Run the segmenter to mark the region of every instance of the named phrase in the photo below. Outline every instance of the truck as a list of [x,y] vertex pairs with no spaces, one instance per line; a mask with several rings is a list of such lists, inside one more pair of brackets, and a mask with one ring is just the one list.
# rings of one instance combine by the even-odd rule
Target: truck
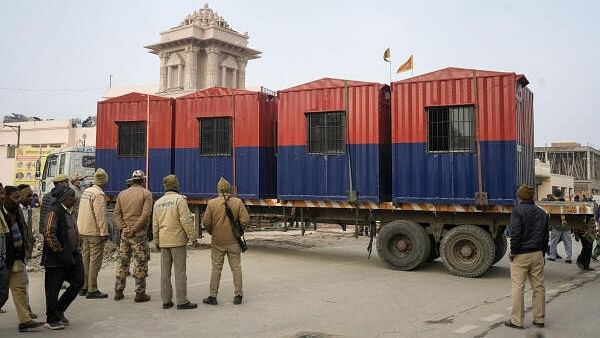
[[40,179],[40,191],[42,196],[51,191],[54,186],[52,179],[59,174],[63,174],[69,177],[74,174],[77,173],[83,177],[82,188],[92,186],[95,169],[95,147],[91,146],[81,146],[79,147],[65,147],[51,153],[44,158],[40,158],[36,163],[36,179]]
[[[133,170],[146,168],[149,188],[156,198],[163,193],[162,177],[175,173],[195,215],[197,229],[209,198],[216,196],[215,185],[221,176],[230,181],[237,196],[243,199],[257,227],[263,224],[320,223],[338,224],[344,229],[352,225],[369,235],[368,252],[374,251],[391,269],[412,270],[439,257],[449,273],[464,277],[480,277],[504,256],[507,249],[506,230],[516,198],[516,188],[524,183],[535,188],[533,96],[524,74],[450,67],[389,84],[329,78],[322,78],[273,93],[214,87],[174,98],[133,93],[98,102],[97,165],[108,170],[111,179],[104,189],[108,196],[116,196]],[[588,202],[539,204],[550,214],[550,224],[588,225],[593,221],[594,204]]]

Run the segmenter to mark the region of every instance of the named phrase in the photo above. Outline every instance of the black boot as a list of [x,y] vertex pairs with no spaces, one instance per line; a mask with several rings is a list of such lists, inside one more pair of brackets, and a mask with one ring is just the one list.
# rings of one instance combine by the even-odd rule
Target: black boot
[[180,310],[194,309],[197,308],[197,304],[196,303],[192,303],[188,301],[187,303],[179,305],[177,305],[177,309]]
[[218,303],[216,297],[210,296],[202,300],[204,304],[214,305],[218,305]]

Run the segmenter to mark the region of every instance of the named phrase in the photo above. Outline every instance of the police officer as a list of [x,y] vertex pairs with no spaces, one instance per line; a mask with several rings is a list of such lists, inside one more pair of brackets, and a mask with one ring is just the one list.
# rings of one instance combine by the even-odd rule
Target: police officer
[[102,265],[104,251],[104,247],[109,235],[108,222],[106,212],[106,197],[103,188],[108,182],[108,175],[104,169],[98,168],[95,173],[94,178],[94,185],[84,190],[81,197],[77,221],[78,229],[81,236],[81,240],[84,271],[84,284],[79,295],[85,295],[86,299],[96,299],[107,298],[108,295],[98,290],[97,277]]
[[133,274],[135,278],[136,288],[135,302],[144,302],[148,301],[152,298],[146,294],[146,280],[148,268],[149,252],[147,233],[149,223],[152,211],[152,194],[143,186],[146,178],[142,170],[135,170],[132,175],[131,180],[131,186],[118,195],[114,211],[114,221],[116,225],[121,231],[121,239],[120,243],[118,264],[116,274],[115,293],[114,300],[118,301],[124,298],[123,291],[126,285],[126,278],[128,273],[132,255],[135,261],[135,269]]
[[227,255],[233,277],[234,289],[234,298],[233,303],[237,305],[241,304],[243,296],[242,283],[241,254],[241,248],[233,234],[232,225],[226,213],[225,204],[227,204],[232,211],[234,219],[238,219],[244,228],[249,224],[249,215],[241,199],[231,196],[231,184],[221,177],[217,185],[218,197],[210,200],[207,205],[207,209],[202,218],[202,223],[211,236],[212,249],[211,254],[212,269],[210,285],[210,293],[208,297],[203,299],[203,303],[211,305],[218,305],[217,297],[224,260]]
[[197,241],[197,234],[194,228],[193,217],[190,211],[185,197],[179,193],[179,184],[176,175],[169,175],[163,178],[165,194],[155,202],[153,218],[153,236],[155,244],[161,251],[161,287],[162,309],[168,309],[174,306],[172,299],[173,294],[171,280],[171,271],[174,269],[177,309],[182,310],[197,308],[197,304],[190,302],[187,297],[186,250],[186,243]]

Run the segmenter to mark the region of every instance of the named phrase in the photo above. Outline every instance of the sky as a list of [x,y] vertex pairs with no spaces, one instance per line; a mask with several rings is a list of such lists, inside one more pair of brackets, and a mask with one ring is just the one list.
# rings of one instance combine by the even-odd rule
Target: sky
[[[387,83],[389,79],[388,65],[382,59],[384,48],[391,47],[394,69],[413,53],[416,75],[451,66],[523,73],[530,81],[529,87],[534,92],[535,134],[536,146],[559,140],[571,140],[600,147],[600,73],[597,65],[600,61],[600,1],[460,1],[348,0],[340,1],[222,0],[208,2],[236,31],[250,33],[249,47],[262,51],[262,58],[248,62],[246,85],[282,89],[324,77],[331,77]],[[0,115],[15,113],[55,119],[95,115],[96,103],[105,91],[111,73],[113,86],[127,86],[157,84],[159,79],[159,58],[142,47],[159,41],[161,32],[178,25],[187,14],[203,7],[205,1],[179,0],[60,0],[4,1],[0,15]],[[408,77],[393,75],[394,81]]]

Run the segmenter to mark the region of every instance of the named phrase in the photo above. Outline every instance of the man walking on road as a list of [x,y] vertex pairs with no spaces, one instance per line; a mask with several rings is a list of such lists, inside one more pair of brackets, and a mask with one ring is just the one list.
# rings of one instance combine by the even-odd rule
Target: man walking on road
[[[42,264],[45,268],[46,323],[45,327],[52,330],[58,330],[63,329],[65,325],[69,325],[69,321],[64,314],[67,309],[76,297],[82,286],[84,277],[82,257],[80,251],[80,238],[75,218],[72,211],[77,193],[73,189],[63,186],[57,186],[52,193],[56,203],[48,214],[43,250]],[[70,284],[59,298],[60,289],[65,280]]]
[[523,328],[523,324],[525,312],[524,305],[524,292],[525,280],[529,277],[533,292],[532,296],[533,320],[534,326],[544,327],[545,313],[544,259],[548,243],[548,216],[543,209],[534,204],[534,189],[525,185],[518,188],[517,193],[519,205],[515,206],[511,215],[510,226],[511,249],[509,258],[511,263],[512,304],[512,314],[511,319],[506,321],[505,325],[514,328]]
[[592,258],[593,237],[590,233],[595,230],[593,230],[590,225],[584,223],[580,224],[576,224],[574,227],[575,241],[581,241],[582,248],[576,262],[578,267],[582,270],[587,271],[593,271],[594,269],[590,267],[591,258]]
[[147,232],[152,210],[152,205],[153,201],[151,192],[143,187],[144,182],[146,178],[142,170],[135,170],[132,175],[131,179],[132,185],[117,196],[114,212],[114,220],[115,224],[121,231],[121,237],[115,287],[115,293],[114,300],[118,301],[124,298],[123,290],[125,290],[127,274],[129,270],[132,254],[135,261],[135,269],[133,275],[135,279],[136,289],[135,302],[144,302],[148,301],[152,298],[146,294],[146,279],[148,271],[149,248],[148,245]]
[[234,298],[233,303],[237,305],[241,304],[243,296],[242,283],[241,254],[241,248],[233,232],[232,225],[226,213],[225,203],[229,206],[233,213],[234,219],[239,219],[242,227],[246,227],[249,222],[249,216],[243,202],[238,198],[231,196],[231,187],[228,181],[221,177],[217,185],[217,189],[219,196],[209,201],[205,212],[202,219],[202,223],[211,236],[212,249],[211,254],[212,268],[209,297],[203,299],[203,303],[213,305],[218,305],[217,297],[224,260],[226,255],[233,275],[234,289]]
[[104,169],[98,168],[95,174],[95,181],[93,186],[88,188],[83,192],[81,197],[77,222],[78,228],[82,241],[82,251],[84,270],[84,283],[79,295],[85,295],[87,299],[92,299],[107,298],[108,295],[98,290],[97,281],[98,274],[102,264],[105,243],[109,235],[106,211],[106,200],[103,188],[108,181],[108,176]]
[[192,309],[197,308],[197,304],[191,303],[187,297],[186,253],[186,246],[188,242],[196,242],[197,234],[194,228],[193,218],[184,195],[179,194],[179,184],[176,175],[167,175],[163,180],[165,195],[156,201],[154,208],[153,221],[153,239],[157,248],[161,249],[161,296],[163,304],[163,309],[168,309],[174,306],[172,298],[171,270],[174,269],[175,277],[177,309]]
[[[24,220],[26,226],[24,230],[27,234],[28,241],[25,246],[25,256],[28,261],[32,259],[33,248],[35,241],[33,234],[32,219],[32,208],[31,208],[33,192],[30,186],[26,184],[22,184],[16,187],[19,191],[20,199],[19,209]],[[25,271],[27,295],[27,302],[28,306],[29,314],[31,318],[36,319],[37,315],[32,312],[31,305],[29,297],[29,276],[26,270]]]
[[[561,225],[556,224],[551,227],[550,245],[549,252],[549,260],[554,261],[558,258],[557,253],[557,247],[559,242],[562,241],[565,249],[566,255],[565,263],[572,264],[572,246],[571,229],[570,225],[565,222],[560,224]],[[558,201],[566,201],[562,196],[562,191],[558,190],[555,193]]]
[[[54,204],[56,202],[52,196],[51,191],[43,196],[40,210],[40,214],[38,226],[39,232],[42,236],[45,232],[46,218],[48,213]],[[67,187],[69,186],[69,180],[67,176],[63,174],[61,174],[51,178],[55,189],[59,185],[63,185]]]
[[16,187],[8,185],[5,189],[5,196],[3,205],[1,208],[2,215],[8,227],[8,232],[6,238],[6,264],[9,274],[9,286],[16,309],[19,324],[18,329],[20,333],[43,325],[43,323],[33,321],[28,307],[27,296],[27,282],[25,270],[26,270],[26,256],[27,246],[29,242],[29,234],[26,230],[26,225],[19,208],[20,195]]

